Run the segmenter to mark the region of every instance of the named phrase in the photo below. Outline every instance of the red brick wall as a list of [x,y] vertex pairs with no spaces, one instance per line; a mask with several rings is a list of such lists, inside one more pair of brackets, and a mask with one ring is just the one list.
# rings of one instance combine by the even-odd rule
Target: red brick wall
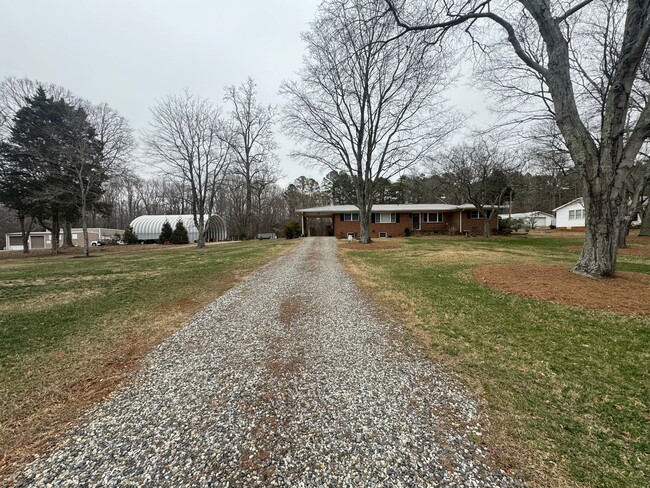
[[[483,218],[473,219],[469,219],[469,211],[462,211],[462,228],[464,233],[468,233],[472,234],[481,235],[483,234],[483,226],[484,222]],[[498,230],[498,215],[495,214],[490,221],[490,228],[493,233]],[[456,232],[460,232],[460,225]]]
[[[463,224],[462,225],[463,231],[481,235],[483,231],[483,219],[469,219],[467,211],[459,212],[444,212],[443,223],[428,223],[422,222],[422,215],[420,219],[421,233],[434,232],[447,233],[451,228],[456,235],[460,234],[460,218],[462,213]],[[379,237],[379,232],[387,232],[389,236],[396,237],[403,236],[405,228],[413,229],[412,218],[412,213],[400,213],[400,222],[387,224],[370,223],[370,237]],[[360,225],[358,221],[340,221],[340,214],[333,215],[333,222],[334,236],[346,239],[348,232],[354,232],[357,238],[360,233]],[[491,221],[491,230],[496,231],[498,227],[497,218],[496,214]],[[419,233],[416,229],[415,234]]]

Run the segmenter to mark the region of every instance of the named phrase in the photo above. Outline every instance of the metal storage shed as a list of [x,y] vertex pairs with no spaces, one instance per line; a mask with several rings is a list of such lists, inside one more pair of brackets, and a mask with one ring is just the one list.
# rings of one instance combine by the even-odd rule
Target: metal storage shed
[[[168,221],[173,228],[180,219],[188,232],[190,242],[198,241],[198,231],[194,223],[194,219],[192,215],[144,215],[136,218],[132,221],[130,225],[140,241],[154,241],[158,240],[163,224]],[[222,241],[227,239],[227,229],[224,221],[219,215],[205,215],[205,219],[207,231],[206,236],[206,241]]]

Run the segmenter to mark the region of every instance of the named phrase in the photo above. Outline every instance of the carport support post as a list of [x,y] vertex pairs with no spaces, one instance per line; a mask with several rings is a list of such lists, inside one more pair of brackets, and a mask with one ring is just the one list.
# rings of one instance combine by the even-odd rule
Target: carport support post
[[301,235],[304,236],[305,236],[305,215],[303,211],[301,214]]

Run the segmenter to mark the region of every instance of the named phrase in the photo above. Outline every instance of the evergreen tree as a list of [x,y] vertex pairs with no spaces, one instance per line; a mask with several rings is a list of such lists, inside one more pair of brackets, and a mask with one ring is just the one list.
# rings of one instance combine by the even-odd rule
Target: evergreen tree
[[187,230],[183,224],[181,220],[178,220],[175,227],[173,231],[171,240],[172,244],[189,244],[189,239]]
[[133,228],[131,227],[127,227],[124,232],[124,234],[122,238],[123,242],[128,245],[131,244],[138,244],[139,240],[138,236],[133,232]]
[[173,236],[173,230],[171,224],[167,221],[165,221],[162,227],[161,232],[158,239],[160,244],[167,244],[172,242]]
[[287,239],[291,239],[295,238],[300,237],[301,233],[301,229],[300,224],[296,221],[289,221],[285,226],[284,230],[285,238]]
[[3,164],[3,177],[6,172],[11,178],[0,191],[3,201],[9,197],[6,188],[12,187],[9,206],[24,214],[37,218],[52,234],[52,250],[57,253],[59,245],[59,232],[62,220],[71,221],[83,216],[83,210],[95,209],[103,192],[102,184],[106,179],[101,164],[102,158],[101,154],[102,148],[84,110],[68,104],[65,100],[48,97],[43,89],[39,88],[34,96],[26,98],[26,105],[15,113],[9,141],[0,148]]

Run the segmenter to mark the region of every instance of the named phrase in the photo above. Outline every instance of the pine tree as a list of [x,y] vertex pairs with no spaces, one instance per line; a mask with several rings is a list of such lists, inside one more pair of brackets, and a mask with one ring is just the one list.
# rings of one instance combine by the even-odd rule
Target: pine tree
[[37,218],[52,234],[52,250],[57,253],[59,245],[59,231],[63,220],[72,221],[84,216],[84,210],[98,209],[99,200],[103,192],[102,184],[106,179],[102,166],[102,148],[84,110],[74,107],[62,99],[57,100],[47,96],[43,89],[39,88],[34,96],[26,98],[26,105],[15,113],[9,141],[1,146],[0,151],[3,161],[3,173],[7,173],[12,179],[7,185],[14,190],[10,193],[1,190],[3,200],[9,198],[17,200],[6,205],[21,213]]
[[171,240],[172,244],[189,244],[189,239],[187,230],[183,224],[181,220],[178,220],[175,227],[173,231]]
[[168,244],[172,242],[173,238],[173,230],[171,224],[167,221],[165,221],[162,227],[161,232],[158,239],[160,244]]
[[124,232],[122,239],[125,244],[138,244],[139,240],[137,235],[133,232],[133,228],[131,227],[127,227]]

